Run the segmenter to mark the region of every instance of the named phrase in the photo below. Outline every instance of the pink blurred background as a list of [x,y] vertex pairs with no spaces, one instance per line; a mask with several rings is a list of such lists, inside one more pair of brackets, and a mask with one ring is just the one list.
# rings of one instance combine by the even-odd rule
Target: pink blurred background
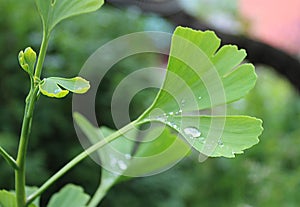
[[249,27],[247,31],[249,36],[256,38],[265,42],[288,52],[292,54],[300,54],[300,0],[239,0],[239,10],[242,17],[247,23]]

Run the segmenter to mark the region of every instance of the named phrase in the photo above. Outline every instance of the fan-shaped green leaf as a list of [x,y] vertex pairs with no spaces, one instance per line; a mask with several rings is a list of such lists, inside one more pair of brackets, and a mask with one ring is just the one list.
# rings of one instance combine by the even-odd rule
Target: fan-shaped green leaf
[[84,79],[80,77],[78,77],[67,79],[69,78],[49,77],[51,78],[46,78],[42,80],[39,86],[41,93],[47,96],[51,97],[60,98],[65,97],[71,90],[71,92],[81,94],[87,92],[90,87],[90,86],[89,82]]
[[[245,50],[239,50],[236,46],[226,45],[220,48],[220,40],[212,31],[196,31],[188,28],[178,27],[173,35],[167,73],[163,85],[151,107],[138,119],[140,123],[150,121],[159,121],[164,123],[178,132],[187,139],[192,146],[202,153],[208,156],[217,156],[234,157],[234,153],[239,153],[257,143],[262,130],[261,121],[250,117],[209,117],[201,116],[200,110],[213,108],[239,99],[244,96],[254,87],[257,77],[252,64],[241,64],[246,55]],[[201,135],[201,139],[196,139],[192,142],[184,131],[186,130],[190,136],[193,132],[197,135]],[[218,115],[226,116],[226,108],[223,107],[221,111]],[[220,146],[216,143],[223,140],[224,144]],[[201,144],[200,140],[205,141],[207,144]],[[233,133],[229,133],[231,129]]]
[[76,186],[72,184],[69,184],[64,187],[57,193],[52,196],[47,207],[85,207],[90,198],[91,197],[87,194],[85,194],[82,188],[78,186]]
[[42,19],[43,25],[47,33],[51,31],[55,26],[57,24],[64,19],[73,16],[85,13],[92,12],[98,9],[103,5],[104,1],[105,0],[35,0],[37,6]]

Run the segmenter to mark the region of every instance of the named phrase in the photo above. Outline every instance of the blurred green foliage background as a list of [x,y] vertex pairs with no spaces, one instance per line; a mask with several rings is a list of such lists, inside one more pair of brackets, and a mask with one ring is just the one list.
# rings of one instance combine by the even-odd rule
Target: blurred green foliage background
[[[120,206],[138,207],[142,206],[157,207],[210,207],[235,206],[239,207],[260,206],[278,206],[289,207],[298,206],[300,201],[300,167],[300,131],[299,127],[300,115],[300,101],[298,95],[284,78],[280,77],[270,68],[261,66],[257,67],[258,81],[254,90],[244,99],[229,105],[229,113],[252,115],[263,119],[265,131],[259,144],[234,159],[209,159],[203,163],[198,162],[196,153],[182,161],[175,167],[163,173],[150,177],[134,179],[117,185],[111,190],[101,206],[115,207]],[[28,77],[18,66],[17,53],[29,45],[38,51],[41,38],[41,24],[32,0],[22,1],[0,1],[0,145],[15,156],[23,113],[24,102],[29,85]],[[106,42],[122,35],[138,31],[154,30],[172,32],[173,26],[155,15],[145,15],[136,9],[118,9],[105,6],[100,10],[92,14],[85,15],[63,22],[55,31],[49,48],[43,76],[62,76],[67,77],[76,76],[84,62],[95,50]],[[82,150],[74,130],[72,119],[71,95],[63,100],[41,97],[36,108],[28,155],[27,180],[30,185],[39,185],[68,161]],[[113,89],[123,77],[135,70],[163,63],[165,59],[152,54],[144,54],[125,59],[115,66],[106,77],[100,87],[101,94],[97,99],[96,108],[99,124],[114,127],[110,113],[110,102]],[[47,201],[48,197],[61,186],[69,182],[82,185],[89,194],[93,193],[99,183],[100,167],[88,158],[64,177],[47,192],[43,198],[43,204]],[[1,157],[0,162],[0,188],[12,189],[14,185],[13,172]],[[134,117],[145,108],[153,96],[151,92],[135,101],[131,110]]]

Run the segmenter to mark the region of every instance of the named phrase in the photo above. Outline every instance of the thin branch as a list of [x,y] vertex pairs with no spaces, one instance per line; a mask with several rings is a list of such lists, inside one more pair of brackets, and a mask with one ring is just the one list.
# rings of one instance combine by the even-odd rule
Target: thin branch
[[0,155],[2,155],[5,160],[6,160],[8,164],[14,168],[16,170],[20,169],[19,168],[14,158],[7,153],[1,146],[0,149]]

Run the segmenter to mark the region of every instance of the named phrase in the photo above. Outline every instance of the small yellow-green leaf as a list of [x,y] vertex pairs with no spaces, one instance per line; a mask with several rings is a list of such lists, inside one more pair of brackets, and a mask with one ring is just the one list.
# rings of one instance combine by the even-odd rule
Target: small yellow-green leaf
[[49,97],[62,98],[66,96],[69,92],[70,91],[74,93],[81,94],[82,94],[88,91],[90,87],[90,85],[88,81],[80,77],[70,78],[69,78],[49,77],[51,78],[46,78],[40,83],[39,87],[42,94],[47,96]]
[[20,66],[25,70],[28,74],[33,75],[35,65],[37,56],[35,52],[32,48],[28,47],[24,50],[26,51],[20,51],[19,55],[18,56]]
[[40,84],[39,86],[40,92],[44,95],[49,97],[62,98],[66,96],[69,92],[68,90],[64,90],[60,87],[58,86],[56,82],[51,79],[44,79]]
[[68,79],[69,78],[63,78],[51,77],[50,79],[56,82],[57,84],[66,89],[69,91],[74,92],[72,93],[82,94],[88,91],[90,87],[89,81],[86,80],[81,77],[76,77]]

